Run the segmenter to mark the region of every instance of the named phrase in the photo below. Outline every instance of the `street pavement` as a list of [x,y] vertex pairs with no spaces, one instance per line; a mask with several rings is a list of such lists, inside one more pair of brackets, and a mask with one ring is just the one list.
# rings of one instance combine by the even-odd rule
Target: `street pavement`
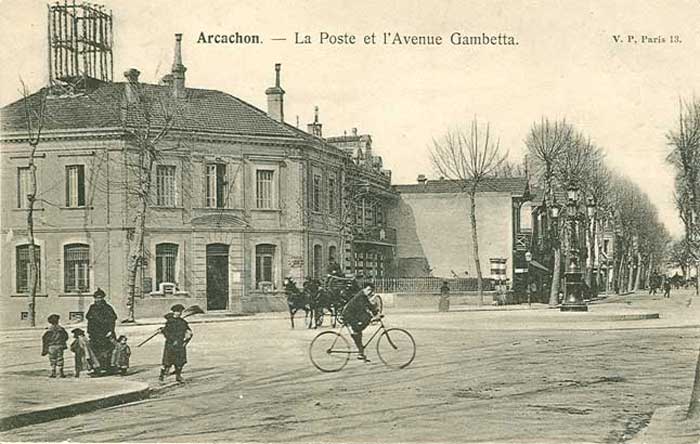
[[[64,380],[47,378],[47,362],[39,355],[40,330],[0,331],[0,343],[5,353],[0,368],[4,413],[23,403],[38,406],[75,399],[78,394],[111,393],[105,384],[151,384],[151,398],[55,421],[13,429],[0,434],[0,441],[157,441],[180,442],[217,441],[320,442],[624,442],[645,428],[656,409],[687,404],[700,340],[700,299],[681,291],[669,299],[641,294],[623,297],[613,296],[590,305],[590,313],[563,313],[536,305],[515,310],[470,310],[461,306],[448,313],[420,310],[387,313],[386,324],[408,328],[419,347],[415,362],[405,370],[385,369],[372,349],[370,363],[352,362],[339,374],[320,374],[309,362],[307,348],[317,331],[291,328],[284,314],[260,315],[192,325],[196,336],[190,345],[185,384],[157,382],[162,339],[157,338],[140,348],[134,346],[155,330],[153,324],[120,328],[132,345],[132,368],[128,377]],[[657,313],[660,319],[643,319]]]

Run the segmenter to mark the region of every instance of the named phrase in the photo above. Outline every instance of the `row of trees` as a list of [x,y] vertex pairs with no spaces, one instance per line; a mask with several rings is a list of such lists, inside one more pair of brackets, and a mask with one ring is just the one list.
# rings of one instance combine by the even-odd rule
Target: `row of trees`
[[[567,188],[575,187],[581,196],[578,203],[593,202],[596,210],[593,214],[559,212],[561,224],[548,224],[550,262],[553,271],[550,289],[550,304],[556,306],[562,282],[562,264],[572,250],[571,240],[578,237],[581,259],[586,261],[585,282],[593,287],[602,280],[601,267],[597,268],[598,275],[594,275],[594,257],[603,257],[595,251],[595,246],[603,246],[603,231],[615,232],[616,243],[613,257],[607,259],[607,267],[614,270],[615,287],[620,291],[633,291],[647,284],[650,277],[664,263],[664,253],[670,237],[660,220],[656,208],[638,186],[625,177],[611,171],[605,164],[602,150],[585,135],[565,120],[553,121],[544,118],[532,126],[525,140],[530,173],[537,188],[542,194],[543,202],[539,211],[546,216],[552,207],[562,208],[567,203],[562,195]],[[468,197],[474,260],[478,282],[482,280],[479,252],[475,198],[477,190],[485,178],[525,174],[525,168],[509,162],[498,141],[492,134],[488,125],[482,128],[475,118],[468,127],[450,130],[441,138],[434,140],[431,149],[431,160],[437,173],[456,184]],[[566,233],[571,217],[576,217],[579,229],[574,237]]]
[[[685,229],[684,237],[673,245],[671,259],[682,267],[685,279],[690,275],[685,273],[694,263],[696,267],[696,284],[695,293],[697,297],[700,287],[700,101],[694,99],[689,102],[681,101],[677,128],[672,129],[667,135],[670,151],[667,159],[675,171],[675,184],[674,195],[676,206]],[[697,361],[693,388],[686,417],[690,421],[697,421],[700,417],[700,352]]]

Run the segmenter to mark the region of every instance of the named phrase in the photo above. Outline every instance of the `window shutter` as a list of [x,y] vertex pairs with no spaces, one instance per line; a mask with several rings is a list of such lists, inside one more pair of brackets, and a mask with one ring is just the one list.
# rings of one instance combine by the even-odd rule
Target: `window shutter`
[[77,173],[78,177],[77,184],[78,206],[85,206],[85,188],[84,171],[84,167],[85,166],[81,165],[77,167]]

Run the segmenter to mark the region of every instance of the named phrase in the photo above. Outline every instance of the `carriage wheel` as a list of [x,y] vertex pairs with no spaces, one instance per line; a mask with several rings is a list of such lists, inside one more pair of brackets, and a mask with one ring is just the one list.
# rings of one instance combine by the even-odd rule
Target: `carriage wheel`
[[315,327],[320,327],[323,325],[324,315],[324,310],[325,309],[321,308],[317,310],[314,310],[315,323]]

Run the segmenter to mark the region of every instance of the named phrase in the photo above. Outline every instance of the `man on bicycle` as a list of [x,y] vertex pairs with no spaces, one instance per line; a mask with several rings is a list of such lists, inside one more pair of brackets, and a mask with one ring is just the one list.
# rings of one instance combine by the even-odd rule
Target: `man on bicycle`
[[367,327],[374,316],[378,314],[378,309],[371,300],[374,293],[374,285],[371,283],[365,283],[360,291],[355,294],[348,302],[343,309],[342,316],[343,321],[351,330],[351,335],[358,349],[359,353],[358,359],[370,362],[365,355],[362,338],[362,331]]

